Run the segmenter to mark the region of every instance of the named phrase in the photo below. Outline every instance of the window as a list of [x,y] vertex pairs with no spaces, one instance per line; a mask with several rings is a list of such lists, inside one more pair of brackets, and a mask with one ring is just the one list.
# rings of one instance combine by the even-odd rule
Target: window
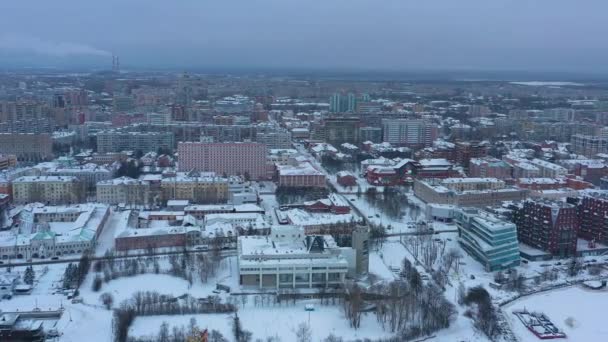
[[326,274],[324,273],[313,273],[312,276],[312,281],[315,282],[325,282],[326,280]]
[[308,282],[309,280],[309,274],[307,273],[299,273],[295,275],[295,281],[298,282]]
[[279,280],[281,283],[292,282],[293,282],[293,275],[291,274],[280,274],[279,276]]

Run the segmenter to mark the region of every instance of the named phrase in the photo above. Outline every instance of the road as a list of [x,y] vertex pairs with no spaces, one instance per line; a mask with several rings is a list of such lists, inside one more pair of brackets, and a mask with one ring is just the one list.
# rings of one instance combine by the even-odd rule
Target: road
[[[123,259],[139,257],[146,257],[161,256],[181,254],[192,254],[207,253],[211,251],[182,250],[175,250],[173,251],[154,252],[150,253],[146,252],[139,254],[111,256],[93,256],[89,259],[93,261],[100,260]],[[72,263],[80,261],[80,257],[76,258],[65,258],[54,260],[49,259],[29,262],[9,264],[0,264],[0,269],[10,267],[25,266],[44,265],[51,264]],[[223,257],[236,255],[236,248],[222,250],[220,253]]]

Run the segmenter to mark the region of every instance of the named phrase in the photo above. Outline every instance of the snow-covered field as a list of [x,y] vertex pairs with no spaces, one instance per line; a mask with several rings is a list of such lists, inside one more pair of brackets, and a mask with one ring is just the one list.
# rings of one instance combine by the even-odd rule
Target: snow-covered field
[[[525,309],[532,312],[542,312],[562,331],[566,334],[567,338],[560,341],[576,341],[595,342],[608,341],[608,327],[605,323],[605,316],[601,313],[608,304],[608,291],[598,291],[588,290],[577,286],[537,294],[517,300],[502,308],[516,336],[523,342],[535,342],[539,339],[528,331],[516,316],[511,313],[515,310]],[[571,327],[566,322],[569,318],[573,323]]]
[[[374,315],[370,313],[366,314],[362,317],[361,328],[357,330],[350,328],[340,306],[323,306],[314,301],[298,301],[295,306],[283,307],[267,307],[257,308],[250,304],[244,309],[240,309],[238,313],[244,329],[252,332],[254,339],[278,336],[284,341],[295,341],[295,331],[300,323],[308,323],[309,314],[305,309],[305,304],[314,303],[315,309],[310,315],[310,323],[312,330],[313,341],[320,341],[332,333],[337,336],[341,336],[346,340],[389,337],[389,333],[384,331],[377,323]],[[158,328],[164,320],[171,326],[187,326],[191,317],[195,318],[199,327],[218,330],[226,337],[231,339],[231,314],[209,314],[207,315],[161,316],[141,317],[136,319],[130,330],[130,336],[145,336],[158,334]]]

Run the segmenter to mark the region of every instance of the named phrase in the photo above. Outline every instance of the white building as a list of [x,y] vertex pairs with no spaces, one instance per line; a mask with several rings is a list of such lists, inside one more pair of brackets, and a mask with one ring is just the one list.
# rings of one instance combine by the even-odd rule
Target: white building
[[46,206],[38,204],[33,204],[25,207],[20,214],[21,223],[18,232],[13,230],[0,232],[0,256],[1,260],[16,259],[47,258],[57,256],[79,254],[90,248],[94,247],[96,241],[104,226],[110,213],[109,206],[98,204],[84,204],[69,206]]
[[344,281],[347,273],[355,268],[353,248],[339,248],[330,235],[305,236],[301,227],[293,226],[273,227],[270,236],[240,236],[237,241],[238,253],[239,285],[276,289],[285,288],[301,288],[336,287],[341,285]]

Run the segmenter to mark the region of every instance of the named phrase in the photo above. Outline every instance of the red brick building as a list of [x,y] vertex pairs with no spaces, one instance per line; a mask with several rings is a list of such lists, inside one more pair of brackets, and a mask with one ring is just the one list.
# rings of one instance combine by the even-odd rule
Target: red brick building
[[579,211],[580,227],[579,234],[581,238],[591,241],[603,243],[608,242],[608,197],[604,196],[600,196],[596,197],[584,197],[579,205]]
[[514,213],[514,221],[517,226],[518,237],[518,241],[527,245],[550,253],[555,256],[563,258],[576,255],[577,249],[577,237],[579,230],[579,223],[576,206],[568,203],[553,201],[526,201],[521,208]]
[[143,229],[134,229],[123,235],[115,238],[115,248],[119,251],[125,251],[135,249],[164,248],[162,247],[185,247],[187,242],[186,234],[184,229],[178,229],[174,232],[169,232],[148,228]]
[[336,177],[337,183],[344,187],[352,187],[357,185],[357,181],[355,176],[351,173],[346,171],[341,171],[337,173]]

